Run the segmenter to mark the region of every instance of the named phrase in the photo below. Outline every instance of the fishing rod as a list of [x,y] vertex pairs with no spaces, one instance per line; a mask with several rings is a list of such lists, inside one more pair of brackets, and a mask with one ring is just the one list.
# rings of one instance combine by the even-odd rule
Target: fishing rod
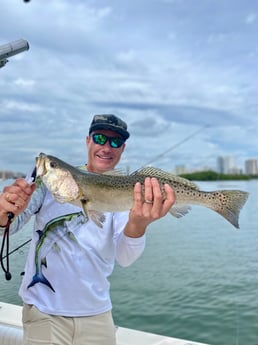
[[211,126],[207,124],[206,124],[194,132],[183,139],[177,143],[173,145],[160,154],[155,157],[143,165],[142,167],[144,167],[150,164],[166,155],[166,154],[184,143],[188,141],[199,133],[203,131],[205,129]]
[[8,58],[29,49],[29,44],[26,40],[22,39],[18,39],[18,40],[2,45],[0,45],[0,68],[4,66],[9,61]]

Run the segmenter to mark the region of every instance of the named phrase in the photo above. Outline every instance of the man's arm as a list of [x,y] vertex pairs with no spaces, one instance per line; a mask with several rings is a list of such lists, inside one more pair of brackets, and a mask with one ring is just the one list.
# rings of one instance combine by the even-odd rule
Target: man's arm
[[148,225],[158,219],[166,215],[175,202],[174,190],[168,185],[164,185],[166,196],[165,200],[163,198],[159,183],[156,178],[146,178],[144,187],[145,191],[143,198],[142,193],[142,187],[140,183],[136,183],[134,190],[134,201],[133,206],[129,214],[129,218],[124,230],[120,235],[117,244],[117,248],[116,259],[121,266],[128,266],[133,263],[136,259],[140,257],[145,247],[145,233]]

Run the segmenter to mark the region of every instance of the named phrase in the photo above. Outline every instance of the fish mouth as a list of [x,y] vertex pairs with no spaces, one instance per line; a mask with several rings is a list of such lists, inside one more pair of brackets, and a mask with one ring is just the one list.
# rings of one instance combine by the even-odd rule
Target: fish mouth
[[36,156],[36,169],[37,177],[40,176],[42,176],[46,174],[47,170],[45,164],[47,156],[46,154],[42,153],[41,152],[37,158]]

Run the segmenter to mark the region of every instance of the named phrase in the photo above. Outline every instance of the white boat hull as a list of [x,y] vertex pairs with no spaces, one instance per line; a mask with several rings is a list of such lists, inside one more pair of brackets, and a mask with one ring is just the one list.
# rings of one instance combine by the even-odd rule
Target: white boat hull
[[[22,307],[8,303],[0,302],[0,345],[22,345]],[[118,327],[117,330],[117,345],[209,345],[203,343],[188,341],[188,340],[173,338],[145,332],[129,329],[128,328]]]

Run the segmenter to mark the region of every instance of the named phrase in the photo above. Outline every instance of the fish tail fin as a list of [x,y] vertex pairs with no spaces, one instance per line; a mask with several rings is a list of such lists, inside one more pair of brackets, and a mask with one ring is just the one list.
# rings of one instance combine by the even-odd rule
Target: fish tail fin
[[220,191],[212,192],[216,198],[219,196],[220,203],[210,207],[212,209],[222,216],[223,217],[233,225],[234,227],[239,228],[239,217],[240,211],[244,205],[247,200],[249,193],[243,191],[237,190],[222,190]]
[[55,292],[54,288],[52,286],[45,276],[44,277],[43,273],[36,273],[33,277],[31,282],[30,283],[27,287],[28,288],[29,288],[33,286],[38,283],[41,283],[47,286],[54,292]]

